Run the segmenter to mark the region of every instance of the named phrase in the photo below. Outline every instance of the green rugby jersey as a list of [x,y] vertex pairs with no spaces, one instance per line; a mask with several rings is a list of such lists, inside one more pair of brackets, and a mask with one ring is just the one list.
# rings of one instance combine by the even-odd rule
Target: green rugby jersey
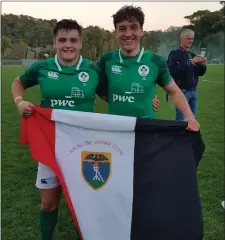
[[89,60],[85,59],[80,55],[78,63],[72,66],[65,66],[59,63],[56,55],[54,58],[50,58],[40,61],[36,62],[29,67],[19,78],[25,89],[36,85],[40,85],[41,99],[41,106],[47,108],[51,108],[71,110],[93,112],[94,102],[96,94],[96,88],[98,84],[98,75]]
[[107,97],[108,99],[108,112],[111,114],[140,117],[155,118],[155,115],[152,104],[152,100],[155,95],[156,84],[162,87],[166,86],[172,79],[165,61],[161,56],[155,54],[150,51],[145,51],[143,47],[142,47],[140,52],[135,57],[129,57],[123,56],[119,49],[117,50],[103,54],[97,63],[96,68],[98,70],[100,79],[99,91],[96,93],[100,96],[106,96],[105,92],[109,91]]

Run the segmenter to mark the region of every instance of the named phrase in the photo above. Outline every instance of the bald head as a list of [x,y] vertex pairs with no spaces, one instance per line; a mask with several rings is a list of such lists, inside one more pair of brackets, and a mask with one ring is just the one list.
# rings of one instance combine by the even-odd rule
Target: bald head
[[190,29],[186,29],[182,30],[182,31],[180,35],[181,47],[185,49],[185,50],[189,50],[189,48],[191,48],[194,38],[194,31]]

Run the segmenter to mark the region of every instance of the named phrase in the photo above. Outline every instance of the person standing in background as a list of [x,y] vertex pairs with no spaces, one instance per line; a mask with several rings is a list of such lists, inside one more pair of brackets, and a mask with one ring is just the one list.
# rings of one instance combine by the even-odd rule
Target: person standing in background
[[[180,33],[180,37],[181,47],[176,50],[170,51],[167,62],[170,73],[174,80],[185,96],[193,113],[196,118],[197,106],[197,91],[196,91],[199,79],[199,76],[203,76],[205,73],[207,68],[206,66],[207,60],[205,57],[197,55],[189,51],[192,45],[194,38],[194,32],[190,29],[185,29]],[[176,108],[176,120],[183,121],[185,117],[180,110]]]

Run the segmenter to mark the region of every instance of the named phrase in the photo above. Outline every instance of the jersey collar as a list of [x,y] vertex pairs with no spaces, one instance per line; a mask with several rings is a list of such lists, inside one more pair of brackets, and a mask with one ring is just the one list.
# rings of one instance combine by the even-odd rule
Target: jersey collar
[[[58,60],[57,53],[55,56],[55,63],[59,71],[62,71],[62,69]],[[78,65],[77,63],[76,70],[79,70],[80,68],[81,63],[82,65],[83,58],[80,54],[79,58]]]
[[[144,53],[144,47],[142,47],[138,57],[137,62],[141,62],[140,61]],[[121,50],[119,48],[119,55],[120,63],[124,62],[123,61],[121,54]]]

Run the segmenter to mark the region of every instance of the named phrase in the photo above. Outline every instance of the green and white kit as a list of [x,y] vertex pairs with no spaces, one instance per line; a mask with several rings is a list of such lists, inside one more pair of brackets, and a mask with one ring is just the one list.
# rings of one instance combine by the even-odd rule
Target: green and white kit
[[[52,108],[70,110],[78,111],[93,112],[94,102],[96,95],[96,88],[98,85],[98,75],[89,60],[84,59],[81,55],[77,64],[72,66],[65,66],[59,63],[57,56],[53,58],[49,58],[45,60],[39,61],[30,66],[19,78],[25,89],[36,85],[40,85],[41,101],[41,107],[48,108]],[[43,164],[39,162],[36,183],[36,187],[42,189],[48,189],[55,188],[59,185],[59,181],[52,170]]]
[[135,57],[129,57],[123,56],[119,49],[114,51],[103,54],[97,63],[97,67],[100,79],[100,95],[104,96],[104,93],[107,93],[108,101],[108,113],[110,114],[154,118],[155,116],[153,109],[152,103],[155,93],[156,83],[162,87],[166,86],[172,80],[165,60],[160,56],[155,54],[150,51],[145,51],[143,47],[142,47],[140,52]]
[[94,100],[95,100],[96,88],[98,84],[98,76],[90,61],[80,56],[77,64],[72,66],[65,66],[59,63],[56,55],[54,58],[49,58],[45,60],[39,61],[30,66],[25,72],[25,73],[20,76],[20,80],[24,87],[27,88],[37,85],[41,86],[40,87],[41,97],[41,106],[46,108],[50,107],[53,108],[71,110],[93,112]]

